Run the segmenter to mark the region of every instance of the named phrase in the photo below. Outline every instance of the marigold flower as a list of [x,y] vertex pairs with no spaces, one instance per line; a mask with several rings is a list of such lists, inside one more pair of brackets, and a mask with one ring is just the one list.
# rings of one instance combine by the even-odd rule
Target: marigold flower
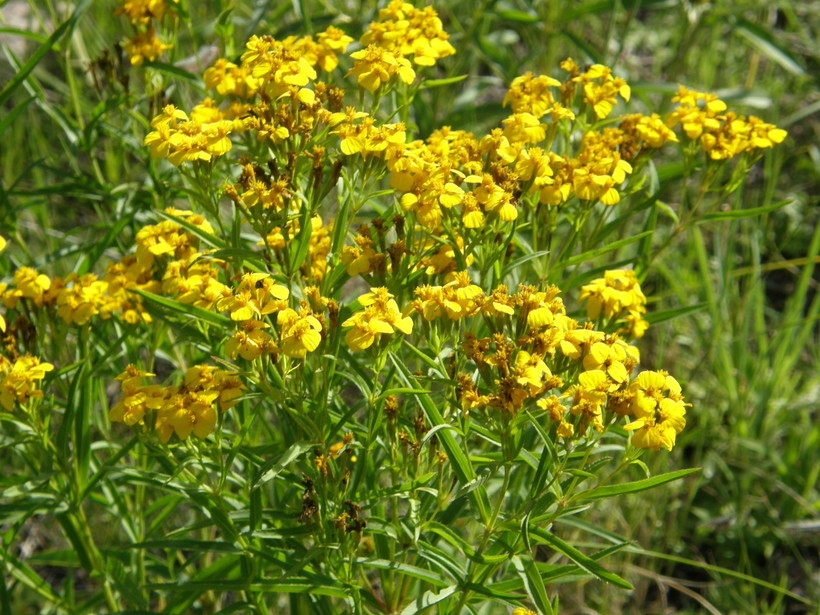
[[138,66],[142,65],[145,61],[153,61],[160,57],[165,50],[172,48],[172,45],[164,44],[157,36],[153,28],[150,28],[145,31],[137,34],[124,43],[123,49],[128,56],[132,65]]
[[544,75],[535,76],[530,71],[523,75],[515,78],[503,100],[503,106],[510,104],[513,113],[528,113],[540,119],[555,102],[550,88],[558,87],[562,84],[555,79]]
[[617,101],[617,96],[628,102],[631,94],[631,90],[628,84],[622,79],[613,76],[610,68],[596,63],[587,71],[573,78],[572,81],[583,83],[584,102],[592,108],[599,119],[606,118],[611,112],[614,105]]
[[385,8],[380,10],[378,20],[371,23],[360,41],[363,46],[377,45],[399,57],[413,55],[415,64],[431,67],[438,60],[453,54],[455,50],[448,41],[448,34],[443,30],[442,23],[434,9],[430,6],[419,9],[402,0],[392,0]]
[[285,309],[277,314],[277,322],[280,332],[280,344],[281,352],[287,356],[298,358],[304,358],[307,352],[312,352],[316,350],[322,339],[321,333],[322,325],[309,309],[304,309],[297,312],[291,309]]
[[388,82],[397,77],[407,84],[413,83],[415,76],[415,72],[412,68],[409,61],[401,57],[397,57],[383,48],[374,45],[370,45],[364,49],[353,53],[350,56],[356,61],[349,73],[355,76],[359,85],[371,92],[378,90],[382,84]]
[[391,294],[386,289],[387,288],[371,288],[370,292],[359,297],[359,302],[365,309],[355,313],[341,325],[345,328],[350,328],[345,337],[346,342],[352,350],[362,350],[368,348],[382,335],[391,334],[396,329],[408,335],[412,330],[413,322],[411,318],[402,314]]
[[125,15],[131,24],[137,26],[148,26],[152,20],[161,21],[168,13],[173,14],[171,9],[164,0],[119,0],[120,6],[115,11],[114,15]]
[[38,381],[43,380],[46,374],[55,368],[51,363],[41,362],[39,358],[30,356],[21,356],[12,363],[2,357],[0,361],[0,404],[6,411],[11,412],[15,403],[26,404],[30,399],[43,397],[42,391],[38,389]]
[[598,278],[581,288],[580,301],[587,301],[587,315],[592,321],[602,315],[609,320],[625,314],[628,318],[627,322],[628,326],[623,332],[639,337],[644,333],[649,324],[641,317],[646,313],[646,298],[641,290],[640,285],[633,270],[610,270],[605,272],[604,278]]

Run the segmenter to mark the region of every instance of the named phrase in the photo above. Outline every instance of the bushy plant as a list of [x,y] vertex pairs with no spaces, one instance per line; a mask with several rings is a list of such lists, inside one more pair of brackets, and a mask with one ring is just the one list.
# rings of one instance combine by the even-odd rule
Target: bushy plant
[[[631,87],[608,67],[564,60],[554,76],[525,74],[513,80],[503,100],[511,114],[486,135],[443,127],[420,135],[414,117],[420,91],[449,86],[459,78],[427,79],[455,53],[436,11],[395,0],[381,10],[357,43],[336,25],[310,36],[251,36],[240,55],[217,59],[201,76],[209,96],[189,108],[166,101],[155,110],[143,142],[157,162],[144,172],[156,186],[157,205],[134,236],[133,249],[114,258],[86,255],[66,277],[6,262],[0,392],[6,442],[26,473],[7,491],[9,539],[32,512],[53,515],[70,550],[55,552],[53,563],[89,574],[85,590],[56,591],[8,549],[3,556],[9,574],[57,611],[368,613],[557,612],[550,585],[589,577],[630,589],[604,562],[630,545],[585,522],[583,512],[603,500],[650,489],[698,471],[690,468],[652,476],[640,457],[673,448],[691,413],[680,383],[660,365],[644,365],[634,343],[651,325],[686,311],[649,312],[641,284],[657,257],[693,226],[733,215],[720,207],[765,150],[783,141],[787,133],[758,118],[735,115],[716,95],[680,88],[664,116],[629,110]],[[133,66],[153,63],[168,49],[156,29],[177,19],[177,6],[160,1],[121,4],[136,33],[123,46]],[[655,159],[663,152],[680,160],[682,206],[674,210],[658,200]],[[607,545],[574,544],[563,537],[565,528],[581,529]]]

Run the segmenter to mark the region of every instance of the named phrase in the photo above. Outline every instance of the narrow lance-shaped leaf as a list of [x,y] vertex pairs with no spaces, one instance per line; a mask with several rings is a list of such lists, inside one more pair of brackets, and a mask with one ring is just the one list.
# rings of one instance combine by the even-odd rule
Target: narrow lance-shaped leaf
[[663,474],[653,477],[641,480],[615,485],[609,485],[595,488],[586,492],[578,494],[577,501],[582,502],[608,498],[629,493],[634,493],[642,491],[677,480],[683,477],[700,471],[700,468],[691,468]]
[[530,526],[530,533],[532,537],[565,556],[584,570],[594,576],[600,579],[620,587],[631,590],[634,587],[628,582],[619,576],[607,570],[595,561],[561,539],[555,536],[548,531],[541,528]]

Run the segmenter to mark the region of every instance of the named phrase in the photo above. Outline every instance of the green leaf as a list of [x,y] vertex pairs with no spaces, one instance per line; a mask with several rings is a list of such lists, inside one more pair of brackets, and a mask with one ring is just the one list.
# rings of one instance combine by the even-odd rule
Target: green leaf
[[594,560],[579,551],[561,539],[542,528],[530,526],[530,534],[539,541],[567,557],[585,571],[600,579],[617,586],[630,590],[634,588],[630,583],[613,573],[608,571]]
[[0,137],[5,131],[25,109],[31,102],[35,100],[36,96],[31,96],[14,107],[12,110],[5,114],[0,122]]
[[382,559],[368,558],[356,558],[355,563],[363,566],[386,570],[398,571],[402,574],[419,579],[440,587],[446,586],[449,583],[443,579],[437,572],[400,562]]
[[468,78],[467,74],[448,78],[429,80],[425,81],[421,84],[420,89],[424,90],[443,86],[448,85],[462,81]]
[[561,263],[564,268],[589,261],[598,257],[636,242],[652,234],[653,231],[646,231],[636,235],[613,242],[603,247],[582,253],[568,259]]
[[812,606],[812,602],[805,597],[768,582],[762,580],[733,570],[689,559],[657,552],[645,550],[637,547],[629,547],[627,551],[633,553],[654,558],[690,566],[720,575],[751,583],[775,592],[808,605]]
[[455,580],[463,579],[466,574],[466,569],[463,564],[463,561],[459,561],[452,552],[446,551],[432,545],[423,540],[417,541],[419,556],[432,563],[440,569],[448,573]]
[[519,23],[531,24],[538,23],[542,19],[537,15],[517,10],[497,10],[495,12],[498,17],[504,20]]
[[584,56],[585,61],[590,61],[594,63],[602,63],[602,58],[601,53],[590,45],[588,41],[578,36],[566,29],[560,29],[559,34],[564,37],[581,52]]
[[700,468],[691,468],[663,474],[647,479],[615,485],[609,485],[596,488],[590,490],[579,494],[573,499],[582,502],[609,498],[629,493],[634,493],[646,490],[664,484],[671,482],[683,477],[700,471]]
[[760,25],[753,23],[740,16],[735,25],[736,32],[748,40],[765,56],[792,74],[801,75],[806,74],[805,70],[789,52],[782,45],[775,34],[762,28]]
[[242,553],[242,549],[230,543],[214,541],[186,540],[170,539],[168,540],[150,540],[130,545],[129,548],[134,549],[157,549],[180,550],[199,552],[231,553],[235,554]]
[[87,0],[78,5],[69,19],[62,23],[37,49],[0,92],[0,108],[2,108],[12,95],[17,88],[25,81],[28,76],[37,65],[59,40],[70,33],[76,24],[79,18],[86,10],[90,2]]
[[196,86],[199,90],[203,90],[201,79],[183,68],[173,65],[156,61],[144,61],[143,66],[150,68],[177,78],[185,80]]
[[460,535],[449,527],[447,525],[433,521],[430,521],[423,525],[423,532],[431,532],[436,534],[442,538],[452,546],[464,554],[467,558],[471,559],[475,557],[475,549]]
[[281,580],[257,580],[253,581],[216,579],[203,581],[190,581],[178,583],[154,583],[144,585],[148,589],[175,592],[194,590],[198,592],[212,591],[232,592],[245,591],[271,593],[306,593],[312,595],[321,595],[339,598],[347,598],[349,594],[349,589],[340,583],[335,583],[331,578],[320,582],[310,577],[295,577]]
[[548,256],[550,251],[542,250],[541,251],[533,252],[520,257],[509,263],[502,269],[501,279],[505,279],[511,272],[516,271],[523,265],[530,261],[539,259]]
[[422,612],[454,595],[459,589],[459,585],[452,585],[443,589],[437,593],[430,591],[426,592],[414,602],[405,608],[400,615],[413,615]]
[[[472,466],[468,458],[457,442],[451,430],[441,430],[438,434],[438,438],[459,481],[462,485],[466,485],[475,480],[476,476]],[[413,394],[419,402],[428,420],[434,426],[447,424],[440,413],[436,404],[428,393],[418,393]],[[483,523],[487,523],[489,519],[489,503],[486,492],[482,486],[470,492],[470,497]],[[390,352],[390,357],[396,368],[401,379],[408,388],[418,389],[422,388],[408,369],[405,363]]]
[[298,442],[290,446],[281,456],[276,459],[272,459],[265,463],[259,470],[252,484],[252,488],[255,489],[279,475],[286,467],[300,457],[306,452],[312,449],[314,445],[306,442]]
[[150,292],[137,289],[130,291],[139,295],[151,303],[175,313],[221,327],[228,327],[233,323],[230,319],[223,315],[191,305],[187,305],[171,299],[154,294]]
[[79,276],[89,272],[92,266],[96,265],[105,251],[120,234],[123,229],[132,221],[133,215],[129,216],[125,216],[118,220],[108,227],[108,232],[99,240],[98,240],[85,250],[86,254],[77,272]]
[[530,556],[514,556],[511,560],[514,567],[521,578],[526,592],[530,599],[536,607],[541,615],[553,615],[553,611],[541,575],[534,562]]
[[[4,576],[7,575],[13,578],[46,600],[52,605],[57,606],[62,606],[65,604],[62,598],[54,592],[49,583],[37,574],[34,569],[12,555],[9,548],[4,546],[0,551],[0,561],[3,565]],[[3,582],[8,586],[8,579]]]
[[33,32],[12,27],[0,27],[0,34],[6,34],[20,36],[43,44],[48,38],[44,35]]
[[696,304],[647,314],[645,318],[650,324],[655,324],[680,317],[686,315],[692,314],[702,310],[708,307],[708,303],[706,302]]
[[709,222],[719,220],[734,220],[752,217],[772,212],[792,203],[791,199],[765,206],[747,209],[714,212],[705,214],[698,219],[697,223]]
[[293,273],[299,270],[307,257],[309,250],[310,239],[312,232],[311,210],[307,205],[303,205],[301,215],[299,232],[295,238],[291,237],[290,252],[289,250],[290,262],[290,269]]
[[247,602],[242,601],[234,603],[220,610],[213,615],[230,615],[234,613],[257,613],[259,612],[256,606]]

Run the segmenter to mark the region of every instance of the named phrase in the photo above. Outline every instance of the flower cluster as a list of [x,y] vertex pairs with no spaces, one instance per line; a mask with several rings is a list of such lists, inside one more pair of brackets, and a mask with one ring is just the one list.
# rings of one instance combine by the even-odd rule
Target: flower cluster
[[629,387],[613,405],[614,412],[636,418],[625,426],[626,430],[635,432],[632,438],[633,444],[638,447],[658,450],[663,447],[670,451],[675,444],[677,435],[685,428],[685,408],[688,404],[684,402],[679,383],[671,376],[664,372],[646,371],[638,375],[631,383]]
[[[156,34],[155,25],[161,23],[166,16],[176,17],[166,0],[119,0],[120,5],[115,12],[116,15],[124,15],[136,30],[136,34],[125,43],[124,48],[133,65],[141,65],[146,61],[153,61],[160,57],[165,50],[172,48],[172,45],[163,43]],[[173,0],[175,4],[179,0]]]
[[[502,332],[481,339],[468,332],[462,340],[462,352],[473,364],[479,377],[477,381],[465,371],[458,376],[457,394],[464,413],[481,408],[496,408],[515,415],[533,401],[556,424],[558,437],[566,438],[584,435],[589,426],[601,432],[619,415],[635,418],[624,428],[635,432],[632,442],[635,447],[657,450],[662,446],[671,451],[677,435],[685,425],[685,406],[680,387],[674,379],[664,373],[660,382],[656,372],[642,372],[633,379],[631,375],[639,363],[640,355],[637,349],[618,335],[595,329],[592,323],[581,324],[569,317],[555,287],[542,291],[523,285],[516,294],[508,295],[505,288],[498,288],[486,299],[480,289],[471,314],[494,312],[510,332],[519,331],[513,338]],[[437,311],[423,301],[418,309],[427,309],[425,316],[458,318],[462,310],[457,301],[449,303],[450,311]],[[631,291],[640,297],[640,289],[635,282]]]
[[247,125],[233,114],[234,109],[229,109],[225,112],[218,109],[209,98],[192,110],[190,116],[172,105],[166,106],[161,114],[152,119],[151,125],[154,130],[144,140],[144,145],[150,147],[152,156],[167,158],[173,165],[178,165],[186,161],[202,161],[207,162],[230,151],[232,145],[229,135],[234,132],[243,132]]
[[163,443],[167,443],[174,432],[181,441],[193,434],[201,439],[206,438],[215,428],[219,411],[225,411],[237,403],[245,387],[235,372],[218,369],[214,366],[202,365],[191,367],[185,373],[182,383],[177,386],[164,386],[153,384],[143,384],[144,379],[155,376],[130,364],[116,379],[121,382],[122,397],[109,411],[110,421],[124,423],[129,426],[139,425],[155,432]]
[[[631,380],[638,352],[619,336],[641,337],[646,329],[646,300],[632,271],[610,271],[580,289],[590,323],[580,323],[569,317],[555,287],[539,290],[522,284],[514,293],[501,283],[485,290],[473,281],[478,269],[486,272],[489,249],[518,224],[553,228],[558,211],[616,205],[632,190],[631,179],[647,152],[678,141],[677,125],[716,159],[781,142],[786,133],[754,118],[738,118],[715,96],[682,89],[674,99],[680,106],[667,117],[633,113],[609,120],[615,105],[630,100],[630,86],[607,67],[596,64],[583,71],[571,58],[561,63],[565,79],[527,73],[514,79],[504,99],[512,113],[485,136],[442,126],[423,139],[408,140],[408,124],[381,119],[378,100],[397,82],[414,83],[417,67],[430,66],[454,52],[435,10],[393,0],[367,29],[358,50],[343,58],[353,39],[335,26],[306,37],[251,36],[239,60],[218,59],[203,75],[212,96],[187,111],[168,104],[154,119],[144,142],[153,155],[175,164],[212,165],[241,142],[242,153],[222,189],[235,207],[240,233],[249,227],[262,250],[253,268],[201,247],[197,235],[214,236],[214,227],[200,214],[169,208],[164,220],[137,231],[135,252],[110,265],[102,277],[88,273],[55,279],[23,266],[0,291],[7,309],[46,307],[70,325],[116,316],[128,323],[151,323],[143,296],[162,295],[180,304],[225,313],[235,327],[222,346],[228,359],[277,364],[281,357],[306,362],[334,332],[349,295],[344,281],[361,276],[370,289],[340,326],[352,351],[387,348],[386,335],[412,333],[415,319],[427,331],[457,323],[469,332],[461,345],[482,381],[460,378],[462,408],[497,407],[516,414],[530,399],[548,412],[565,438],[603,424],[605,413],[641,388]],[[393,200],[390,213],[351,233],[356,211],[321,212],[322,202],[343,183],[388,175]],[[141,372],[124,382],[125,399],[112,416],[131,425],[172,398],[141,385]],[[143,33],[172,12],[164,1],[124,2],[120,10]],[[663,409],[619,411],[635,418],[636,441],[653,446],[660,440],[644,435],[667,421],[668,402]],[[346,105],[342,88],[319,80],[319,70],[330,80],[373,93],[370,112]],[[172,431],[187,435],[181,423],[163,419],[156,426],[166,439]],[[203,405],[204,415],[197,435],[214,427]],[[393,295],[412,298],[402,311]],[[578,127],[581,138],[564,139]],[[490,335],[476,336],[485,325]],[[349,72],[336,71],[346,61]],[[347,216],[337,221],[324,214]]]
[[[165,220],[157,224],[145,226],[136,233],[136,252],[108,265],[106,273],[101,277],[91,273],[80,275],[72,273],[65,277],[49,277],[29,267],[21,267],[15,271],[11,284],[0,283],[0,297],[9,310],[20,310],[20,301],[27,307],[52,309],[67,324],[86,325],[95,315],[105,320],[115,316],[130,324],[150,323],[152,319],[136,291],[175,296],[181,302],[207,308],[224,294],[226,287],[217,280],[219,271],[213,261],[201,260],[204,255],[197,250],[198,239],[173,220]],[[185,220],[187,224],[209,233],[214,231],[204,217],[188,211],[168,208],[166,214]]]
[[668,115],[667,124],[673,127],[680,125],[688,138],[699,142],[703,150],[714,160],[723,160],[759,149],[770,148],[784,140],[787,135],[786,131],[764,122],[755,116],[739,116],[735,113],[727,110],[727,105],[714,94],[697,92],[681,86],[672,100],[679,103],[678,107]]
[[385,49],[377,45],[370,45],[365,48],[350,55],[355,61],[354,65],[349,74],[354,75],[361,87],[370,92],[374,92],[380,88],[382,84],[389,82],[396,77],[408,85],[415,80],[415,73],[409,61],[402,57],[397,57]]
[[38,382],[42,380],[48,372],[52,371],[54,367],[51,363],[41,362],[39,358],[30,356],[23,356],[11,361],[0,354],[0,406],[10,413],[16,403],[25,404],[32,398],[43,398],[43,393],[38,387]]
[[534,76],[530,71],[523,75],[515,78],[512,82],[503,100],[503,106],[509,104],[514,113],[528,113],[537,118],[543,117],[557,104],[552,92],[553,88],[561,87],[561,81],[545,75]]
[[402,0],[393,0],[384,8],[379,11],[378,20],[371,23],[359,42],[365,47],[374,45],[388,52],[397,59],[412,55],[414,63],[421,66],[432,66],[437,61],[456,52],[448,40],[449,36],[443,29],[442,23],[435,10],[430,5],[418,10],[411,4]]
[[355,351],[367,349],[383,335],[392,334],[396,329],[405,334],[410,334],[413,327],[413,320],[401,312],[392,295],[384,288],[371,288],[369,293],[360,296],[357,301],[364,309],[356,312],[342,324],[342,328],[348,328],[345,338],[346,343]]
[[586,301],[586,309],[588,318],[594,321],[602,317],[609,320],[622,318],[626,321],[621,331],[637,338],[642,337],[649,325],[643,317],[646,312],[646,300],[633,270],[607,270],[603,277],[594,280],[582,287],[580,297],[580,301]]
[[[290,294],[288,288],[274,282],[266,273],[249,273],[243,275],[236,289],[228,288],[216,305],[217,310],[230,312],[230,318],[238,324],[238,331],[226,342],[226,352],[233,358],[238,356],[251,361],[263,355],[280,354],[301,360],[309,352],[315,351],[321,342],[326,329],[324,312],[327,308],[333,315],[338,311],[335,302],[321,297],[316,287],[307,287],[302,290],[304,297],[296,310],[290,307],[287,300]],[[266,318],[276,314],[274,336],[269,333],[270,325]]]

